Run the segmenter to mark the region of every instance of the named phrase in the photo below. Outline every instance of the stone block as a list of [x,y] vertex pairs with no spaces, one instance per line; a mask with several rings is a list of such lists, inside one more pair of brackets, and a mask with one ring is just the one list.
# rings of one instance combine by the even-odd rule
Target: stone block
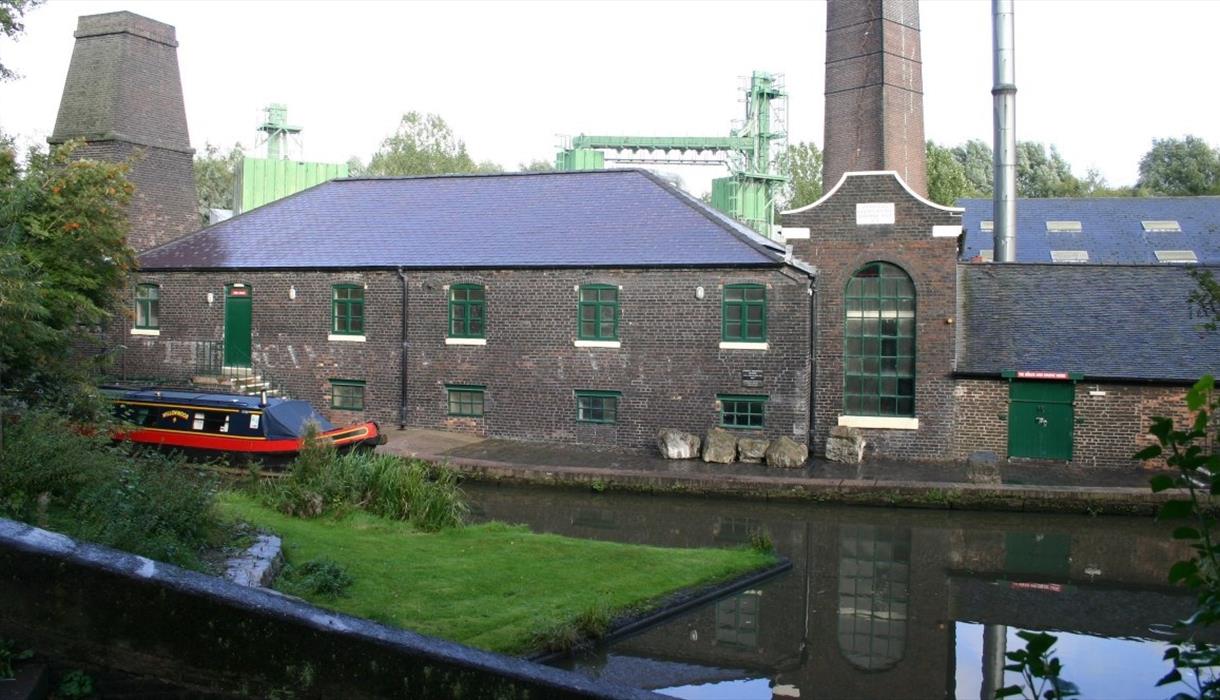
[[999,461],[995,453],[987,451],[972,452],[967,459],[967,481],[971,483],[984,484],[1001,484],[1002,480],[999,467]]
[[737,450],[737,440],[733,433],[720,428],[711,428],[708,433],[703,447],[702,458],[704,462],[731,463],[736,460]]
[[790,468],[801,468],[808,459],[808,449],[806,445],[797,442],[785,436],[783,436],[771,442],[765,453],[766,462],[769,467]]
[[662,456],[668,459],[693,459],[700,455],[701,440],[699,436],[678,430],[665,428],[659,431],[657,437],[657,446]]
[[766,452],[771,442],[766,439],[750,437],[740,437],[737,442],[738,460],[745,463],[760,463],[764,460]]
[[826,443],[825,454],[826,458],[832,461],[851,464],[859,464],[863,459],[865,441],[858,429],[844,426],[835,426],[831,430]]

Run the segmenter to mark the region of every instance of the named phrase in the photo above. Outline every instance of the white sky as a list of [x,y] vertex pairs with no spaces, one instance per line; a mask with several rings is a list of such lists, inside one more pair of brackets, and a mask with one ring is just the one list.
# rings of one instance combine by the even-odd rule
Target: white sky
[[[16,42],[0,40],[1,60],[26,77],[0,86],[0,129],[28,143],[45,140],[53,126],[72,48],[77,15],[127,9],[176,26],[191,144],[252,145],[263,105],[286,102],[290,122],[303,126],[304,159],[341,162],[354,155],[366,161],[403,112],[415,110],[442,114],[476,160],[492,160],[510,169],[533,159],[553,160],[560,135],[724,135],[744,111],[738,87],[753,69],[785,74],[789,94],[789,139],[822,142],[825,6],[822,2],[423,2],[51,1],[26,15],[26,34]],[[1056,144],[1080,176],[1095,166],[1115,185],[1134,183],[1139,159],[1156,138],[1193,134],[1220,144],[1220,93],[1213,80],[1220,1],[1016,0],[1017,138]],[[926,137],[951,146],[973,137],[991,141],[990,3],[985,0],[922,0],[921,11]],[[691,191],[702,193],[721,170],[709,167],[678,170]]]

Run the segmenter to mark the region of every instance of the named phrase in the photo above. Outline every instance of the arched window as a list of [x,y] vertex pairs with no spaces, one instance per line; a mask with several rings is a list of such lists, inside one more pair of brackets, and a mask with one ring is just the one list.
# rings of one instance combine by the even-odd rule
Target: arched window
[[885,262],[870,262],[853,274],[847,285],[845,299],[844,410],[847,415],[881,416],[914,416],[915,370],[915,324],[916,296],[912,280],[901,268]]
[[910,531],[905,529],[867,525],[845,525],[840,529],[839,544],[838,622],[838,647],[846,658],[859,669],[877,671],[893,667],[904,658],[907,629],[910,577]]
[[139,284],[136,288],[135,298],[136,306],[135,328],[154,330],[159,328],[159,286],[155,284]]

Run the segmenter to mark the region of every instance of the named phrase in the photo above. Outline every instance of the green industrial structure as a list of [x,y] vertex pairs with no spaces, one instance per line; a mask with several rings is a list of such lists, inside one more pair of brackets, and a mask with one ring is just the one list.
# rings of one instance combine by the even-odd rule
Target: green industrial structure
[[[556,169],[564,171],[602,169],[608,162],[649,163],[685,165],[726,165],[730,172],[729,176],[713,180],[712,205],[763,234],[772,235],[775,223],[775,201],[780,190],[789,180],[778,168],[777,157],[786,144],[786,132],[780,118],[786,96],[779,76],[755,70],[746,89],[746,115],[744,123],[730,130],[729,136],[693,137],[620,136],[581,135],[572,138],[569,146],[556,155]],[[649,153],[644,156],[608,156],[602,151]],[[691,158],[688,154],[724,154],[721,159]]]
[[339,164],[288,160],[287,155],[288,138],[301,132],[303,128],[287,124],[287,106],[280,104],[273,104],[265,108],[266,119],[257,129],[266,135],[267,158],[244,157],[236,177],[234,198],[237,215],[329,180],[349,176],[347,164]]

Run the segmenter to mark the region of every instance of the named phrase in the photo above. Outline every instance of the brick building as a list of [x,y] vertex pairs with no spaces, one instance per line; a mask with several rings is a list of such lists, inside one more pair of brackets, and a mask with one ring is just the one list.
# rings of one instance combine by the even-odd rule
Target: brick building
[[127,367],[178,381],[199,373],[210,351],[223,341],[223,366],[245,367],[274,378],[290,394],[325,408],[337,419],[365,417],[393,424],[450,428],[518,438],[643,447],[652,443],[659,427],[676,427],[700,433],[716,423],[771,437],[785,435],[804,441],[809,429],[809,317],[812,269],[790,259],[786,250],[644,171],[622,170],[601,172],[338,180],[278,201],[141,254],[135,318],[125,333]]

